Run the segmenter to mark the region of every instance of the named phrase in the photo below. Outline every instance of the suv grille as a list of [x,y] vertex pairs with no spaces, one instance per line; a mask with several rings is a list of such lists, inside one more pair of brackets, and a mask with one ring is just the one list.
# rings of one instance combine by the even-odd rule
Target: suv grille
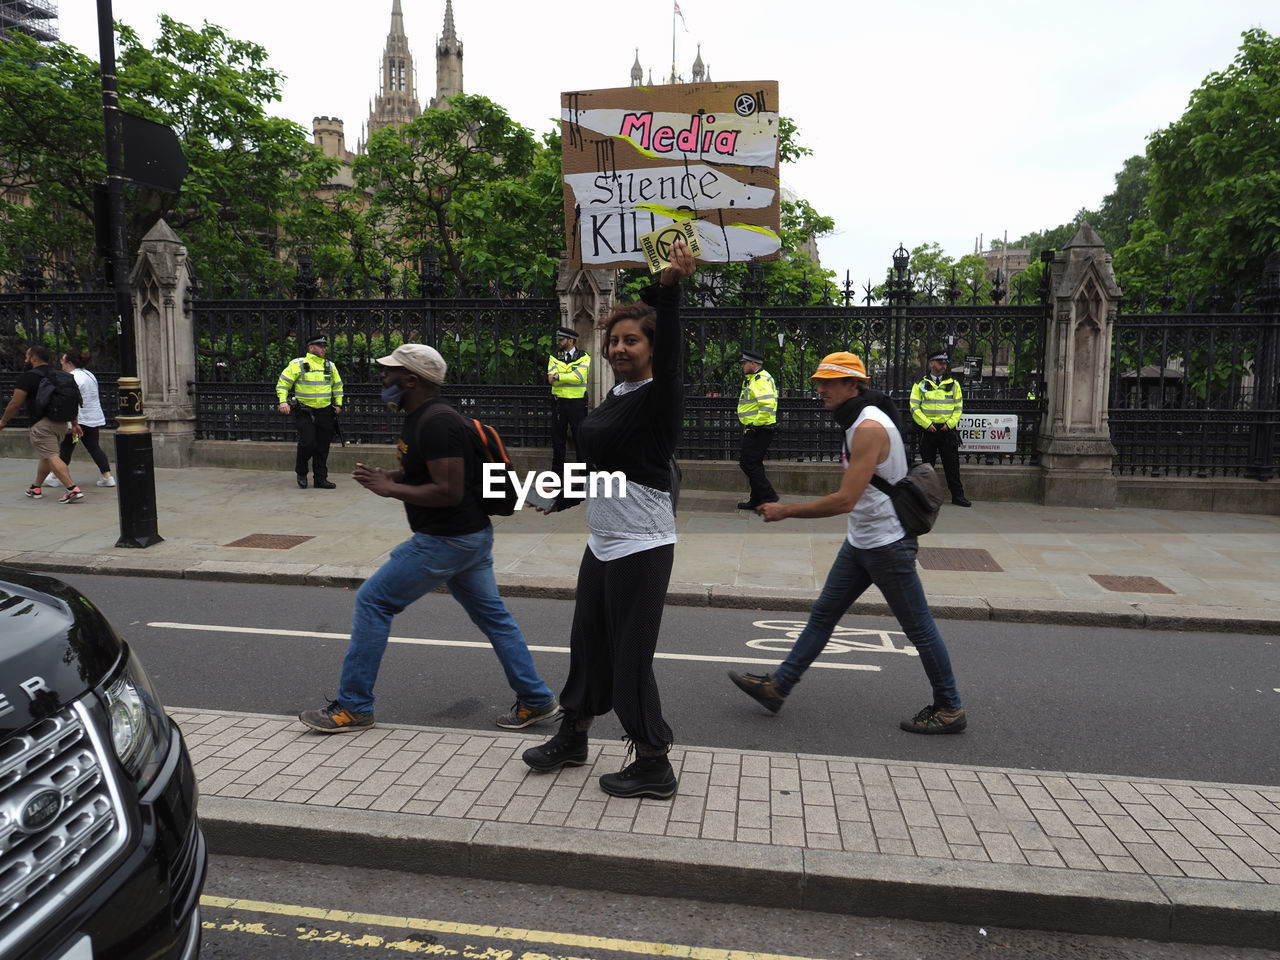
[[37,925],[67,893],[91,879],[97,868],[119,850],[125,840],[126,826],[117,792],[104,774],[102,759],[104,746],[93,727],[86,705],[79,702],[38,723],[0,745],[0,940]]

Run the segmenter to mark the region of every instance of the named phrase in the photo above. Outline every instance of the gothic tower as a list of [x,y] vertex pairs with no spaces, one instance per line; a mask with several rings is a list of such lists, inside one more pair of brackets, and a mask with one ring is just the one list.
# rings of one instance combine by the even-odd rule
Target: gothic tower
[[386,126],[408,122],[421,113],[416,94],[416,81],[413,62],[404,28],[401,0],[393,0],[391,26],[382,58],[381,73],[381,92],[376,96],[367,125],[367,137]]
[[436,74],[437,84],[436,95],[431,100],[429,105],[431,109],[444,109],[452,96],[463,92],[463,47],[456,34],[451,0],[446,0],[443,32],[437,43],[436,50]]

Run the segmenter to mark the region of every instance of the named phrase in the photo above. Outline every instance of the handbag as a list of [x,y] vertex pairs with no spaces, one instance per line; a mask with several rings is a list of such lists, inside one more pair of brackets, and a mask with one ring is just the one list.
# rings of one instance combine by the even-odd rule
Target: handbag
[[922,462],[912,467],[904,477],[894,485],[873,473],[871,483],[890,498],[906,536],[916,537],[929,533],[935,523],[944,500],[943,483],[932,466]]

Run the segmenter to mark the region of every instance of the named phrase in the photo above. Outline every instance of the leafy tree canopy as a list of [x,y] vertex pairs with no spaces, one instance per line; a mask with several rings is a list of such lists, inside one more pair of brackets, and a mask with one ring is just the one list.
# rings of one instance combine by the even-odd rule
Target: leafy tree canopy
[[[134,185],[127,195],[129,249],[163,216],[183,239],[202,278],[213,272],[259,276],[279,272],[276,245],[324,241],[332,227],[312,192],[331,180],[337,164],[310,144],[306,130],[293,122],[268,115],[266,105],[280,99],[281,74],[268,66],[264,48],[229,36],[223,28],[207,23],[198,30],[162,15],[157,43],[147,49],[132,28],[118,23],[119,48],[117,79],[122,110],[170,126],[178,135],[190,168],[179,194],[166,194]],[[12,268],[18,245],[35,248],[51,260],[72,264],[81,275],[94,273],[92,188],[105,177],[99,65],[66,44],[37,44],[17,34],[0,42],[0,166],[4,178],[25,189],[27,201],[0,206],[0,217],[13,223],[0,240],[0,268]]]
[[366,154],[357,158],[353,170],[356,183],[371,196],[370,215],[381,229],[383,253],[393,261],[413,264],[433,249],[438,253],[441,272],[449,285],[509,280],[515,270],[532,270],[548,277],[554,270],[563,241],[558,144],[551,137],[541,144],[532,132],[510,118],[505,109],[484,96],[460,94],[450,99],[448,110],[428,110],[407,123],[378,130],[369,140]]
[[59,265],[90,276],[95,272],[92,225],[94,184],[105,178],[100,75],[97,64],[65,43],[41,44],[21,33],[0,39],[0,224],[0,272],[14,273],[28,248],[36,255],[59,250]]
[[[1150,160],[1148,206],[1154,226],[1166,236],[1171,246],[1171,270],[1188,285],[1205,292],[1216,284],[1226,291],[1255,289],[1261,278],[1266,255],[1280,249],[1280,40],[1257,28],[1245,31],[1239,51],[1229,68],[1209,75],[1191,97],[1183,117],[1150,137],[1147,154]],[[1155,241],[1149,233],[1139,239],[1147,248]]]

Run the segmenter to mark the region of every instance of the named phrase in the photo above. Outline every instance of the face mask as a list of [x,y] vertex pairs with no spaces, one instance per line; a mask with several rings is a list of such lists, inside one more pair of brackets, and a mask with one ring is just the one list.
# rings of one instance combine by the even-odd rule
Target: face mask
[[401,409],[401,402],[405,393],[404,387],[399,384],[392,384],[383,388],[380,394],[382,400],[390,410],[397,411]]

